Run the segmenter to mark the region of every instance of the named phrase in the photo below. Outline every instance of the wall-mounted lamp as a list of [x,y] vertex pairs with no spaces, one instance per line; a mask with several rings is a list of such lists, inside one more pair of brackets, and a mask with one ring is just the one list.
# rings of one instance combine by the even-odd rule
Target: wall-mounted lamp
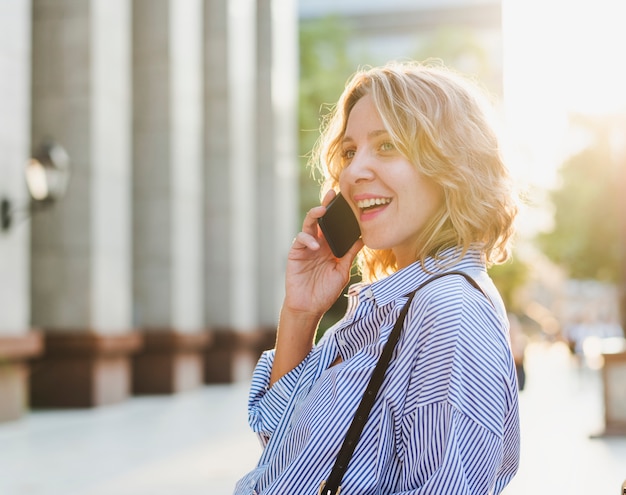
[[47,141],[38,148],[31,159],[27,163],[25,169],[25,177],[27,186],[31,199],[25,206],[16,208],[8,198],[1,198],[0,203],[0,225],[3,232],[9,230],[14,221],[14,214],[19,211],[26,211],[25,219],[38,207],[51,204],[65,195],[69,181],[70,173],[70,157],[62,146],[52,141]]

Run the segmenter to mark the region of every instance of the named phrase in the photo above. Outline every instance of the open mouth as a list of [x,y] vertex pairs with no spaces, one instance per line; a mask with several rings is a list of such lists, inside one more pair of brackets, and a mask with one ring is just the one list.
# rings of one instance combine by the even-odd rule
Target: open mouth
[[367,199],[361,200],[357,202],[358,208],[363,212],[367,212],[388,204],[391,202],[391,198],[369,198]]

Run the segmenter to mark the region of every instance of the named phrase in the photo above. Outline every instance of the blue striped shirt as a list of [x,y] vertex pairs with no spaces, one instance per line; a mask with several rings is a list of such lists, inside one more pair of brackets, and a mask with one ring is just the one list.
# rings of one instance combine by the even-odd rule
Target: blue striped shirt
[[[452,269],[470,273],[489,295],[489,300],[462,277],[453,275],[440,278],[420,290],[413,300],[386,376],[342,483],[342,495],[499,494],[517,471],[519,456],[519,425],[516,374],[508,339],[508,324],[501,300],[489,278],[478,252],[471,252]],[[328,476],[369,378],[409,292],[441,269],[430,259],[424,272],[419,262],[372,284],[358,284],[350,288],[347,315],[326,333],[309,355],[294,369],[268,389],[274,351],[264,352],[254,372],[249,399],[249,423],[265,446],[257,467],[238,482],[234,495],[316,495],[320,482]],[[331,366],[338,354],[343,358],[340,364]]]

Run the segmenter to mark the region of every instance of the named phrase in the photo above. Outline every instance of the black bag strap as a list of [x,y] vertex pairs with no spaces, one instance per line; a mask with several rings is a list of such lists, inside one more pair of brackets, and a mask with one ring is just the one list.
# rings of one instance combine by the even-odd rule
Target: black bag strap
[[435,275],[420,284],[417,289],[408,294],[408,299],[401,311],[372,374],[367,387],[355,414],[328,478],[320,484],[318,495],[339,495],[341,488],[340,484],[353,454],[383,381],[395,347],[400,337],[404,321],[414,297],[416,293],[429,283],[448,275],[461,275],[475,288],[481,292],[489,299],[475,280],[466,273],[459,271],[451,271]]

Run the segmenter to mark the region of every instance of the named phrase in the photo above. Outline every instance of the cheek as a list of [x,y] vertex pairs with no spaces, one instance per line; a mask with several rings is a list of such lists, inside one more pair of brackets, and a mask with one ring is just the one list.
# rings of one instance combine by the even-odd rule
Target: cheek
[[426,222],[439,212],[444,206],[444,199],[443,190],[437,185],[433,183],[423,184],[423,182],[419,188],[407,188],[406,193],[410,195],[413,199],[413,205],[414,211],[418,212],[421,222]]
[[429,194],[430,202],[432,206],[431,210],[434,212],[439,211],[443,207],[444,203],[444,194],[442,189],[438,185],[432,184],[429,190]]
[[432,180],[421,175],[419,179],[421,183],[419,189],[424,200],[428,202],[431,210],[438,210],[444,202],[444,192],[442,187],[438,184]]
[[349,189],[349,181],[347,177],[346,169],[344,167],[340,173],[338,178],[338,182],[339,188],[342,191],[348,191]]

